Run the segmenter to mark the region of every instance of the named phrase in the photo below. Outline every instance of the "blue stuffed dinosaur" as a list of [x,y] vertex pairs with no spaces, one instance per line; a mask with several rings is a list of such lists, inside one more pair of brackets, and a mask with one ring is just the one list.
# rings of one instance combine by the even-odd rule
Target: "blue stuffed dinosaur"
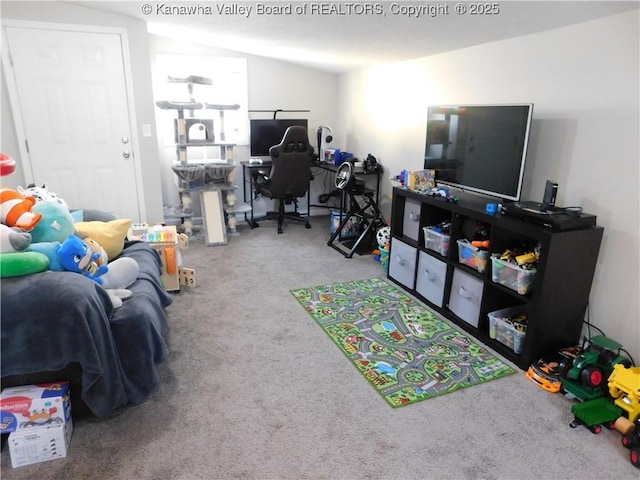
[[[97,265],[101,256],[100,252],[94,252],[91,245],[75,235],[69,235],[63,243],[53,242],[53,247],[56,251],[56,257],[62,268],[73,272],[80,273],[101,285],[108,293],[114,307],[117,308],[121,306],[124,300],[132,296],[132,292],[127,288],[136,281],[139,271],[139,265],[135,259],[128,257],[117,258],[107,265]],[[47,250],[51,255],[51,249]]]
[[83,274],[85,276],[94,280],[102,286],[104,280],[100,277],[107,273],[109,269],[107,265],[98,266],[97,262],[100,257],[100,253],[94,252],[78,237],[74,235],[69,235],[66,240],[60,246],[57,252],[58,259],[63,267],[67,270]]

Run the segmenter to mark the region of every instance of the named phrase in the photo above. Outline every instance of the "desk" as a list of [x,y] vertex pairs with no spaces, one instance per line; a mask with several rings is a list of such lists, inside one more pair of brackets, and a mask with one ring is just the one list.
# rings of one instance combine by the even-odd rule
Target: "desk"
[[[251,208],[249,212],[244,212],[245,220],[252,229],[256,227],[257,223],[254,218],[253,199],[254,201],[254,189],[252,173],[257,170],[270,170],[272,162],[269,158],[261,163],[246,161],[241,161],[243,172],[243,199],[245,203],[249,203]],[[380,182],[382,171],[380,168],[372,172],[354,172],[356,177],[376,175],[376,186],[375,190],[376,204],[379,202]],[[312,164],[311,168],[318,168],[335,174],[340,166],[327,163]],[[311,207],[332,208],[322,204],[311,204],[311,187],[307,192],[307,201],[309,214]],[[347,197],[344,192],[341,192],[340,207],[340,211],[344,212],[347,206],[346,203]],[[331,186],[335,186],[334,181]]]
[[[380,166],[376,171],[371,171],[367,172],[354,170],[354,175],[355,177],[376,175],[376,186],[375,190],[376,204],[379,204],[380,181],[382,170]],[[317,167],[335,174],[340,166],[334,164],[321,162],[311,166],[313,167]],[[347,207],[346,202],[346,195],[344,191],[341,192],[340,209],[341,213],[345,211]],[[333,208],[325,205],[310,204],[309,207]],[[332,183],[335,187],[335,182]]]

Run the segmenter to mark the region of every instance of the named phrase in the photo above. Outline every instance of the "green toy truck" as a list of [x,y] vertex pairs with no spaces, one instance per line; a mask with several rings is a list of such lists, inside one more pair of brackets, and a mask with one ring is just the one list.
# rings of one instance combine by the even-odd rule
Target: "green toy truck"
[[561,368],[564,377],[562,387],[566,391],[583,401],[590,400],[604,396],[608,393],[607,380],[616,364],[621,364],[627,367],[631,367],[631,360],[621,354],[622,345],[615,341],[603,335],[599,335],[591,338],[581,353],[574,358],[566,358]]

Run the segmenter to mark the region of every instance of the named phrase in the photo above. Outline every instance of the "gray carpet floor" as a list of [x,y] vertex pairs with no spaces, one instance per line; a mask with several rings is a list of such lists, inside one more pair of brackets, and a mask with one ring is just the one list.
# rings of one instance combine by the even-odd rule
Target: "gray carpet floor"
[[183,251],[183,266],[195,268],[198,286],[175,294],[175,303],[168,308],[170,358],[161,368],[161,383],[145,404],[126,408],[105,420],[83,419],[77,421],[67,458],[12,470],[7,449],[2,452],[2,479],[460,479],[637,479],[639,471],[631,465],[619,433],[607,430],[596,436],[584,428],[570,429],[571,401],[559,395],[547,393],[527,380],[523,372],[398,409],[389,407],[290,294],[290,289],[385,275],[370,254],[347,259],[327,246],[329,219],[314,217],[312,230],[298,224],[286,224],[284,233],[278,236],[274,222],[264,222],[254,231],[242,225],[226,246],[206,247],[201,237],[194,237],[188,250]]

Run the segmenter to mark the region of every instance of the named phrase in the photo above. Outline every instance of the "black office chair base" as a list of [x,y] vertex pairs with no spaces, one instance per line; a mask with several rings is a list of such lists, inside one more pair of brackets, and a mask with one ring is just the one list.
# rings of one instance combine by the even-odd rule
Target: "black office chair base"
[[297,201],[293,201],[296,207],[295,211],[289,212],[285,212],[284,209],[285,201],[281,201],[279,204],[279,211],[277,212],[273,211],[269,212],[264,216],[254,220],[254,227],[259,227],[257,221],[268,220],[275,220],[278,222],[277,227],[278,234],[283,234],[283,224],[285,219],[294,221],[304,223],[306,229],[310,229],[311,227],[308,214],[304,215],[297,211]]

